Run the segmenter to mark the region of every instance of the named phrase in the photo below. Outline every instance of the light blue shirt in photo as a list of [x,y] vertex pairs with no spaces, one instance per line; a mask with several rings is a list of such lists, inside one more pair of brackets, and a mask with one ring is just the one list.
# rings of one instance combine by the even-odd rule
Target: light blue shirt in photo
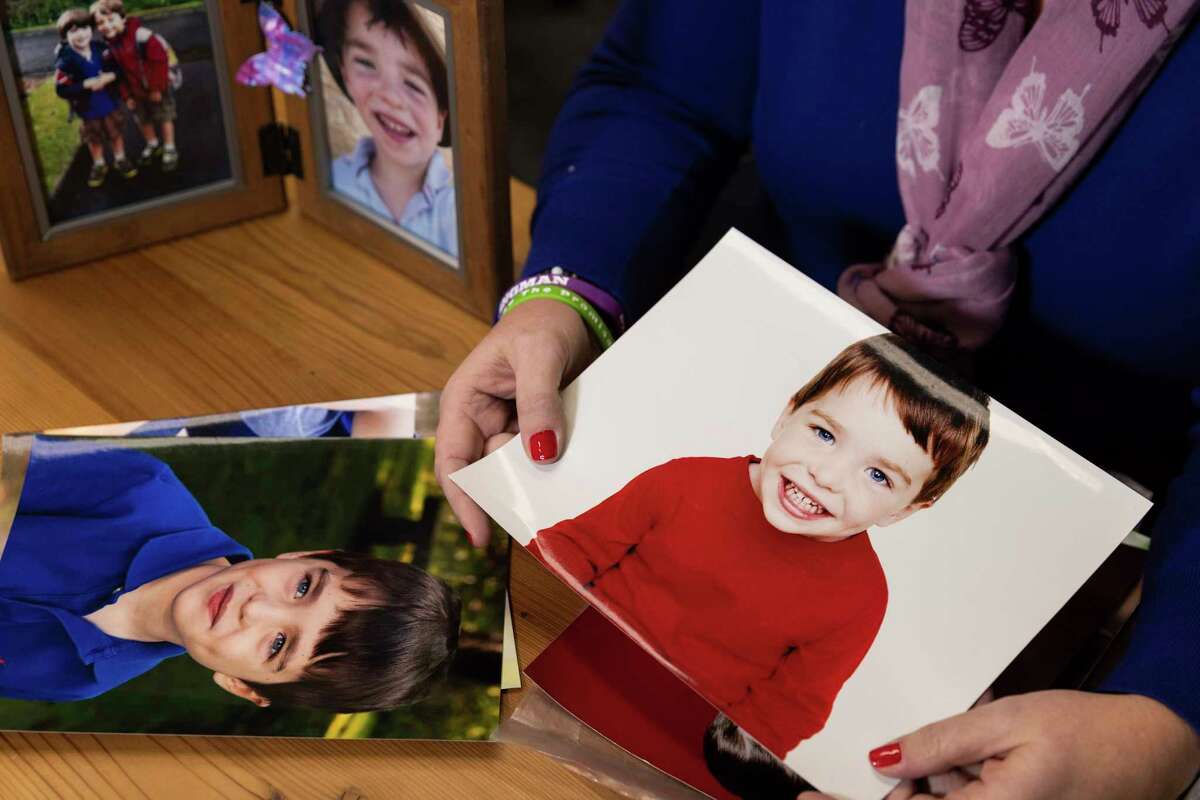
[[427,169],[423,186],[408,202],[399,220],[394,219],[378,192],[370,173],[370,166],[375,154],[375,146],[372,137],[362,137],[353,152],[337,158],[332,165],[332,184],[337,193],[367,208],[374,213],[457,258],[458,244],[455,193],[452,175],[440,151],[435,150]]

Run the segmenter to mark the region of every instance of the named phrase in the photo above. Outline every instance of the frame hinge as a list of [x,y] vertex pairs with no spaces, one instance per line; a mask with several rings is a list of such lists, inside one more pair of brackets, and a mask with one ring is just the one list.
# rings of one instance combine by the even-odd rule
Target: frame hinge
[[259,128],[259,139],[264,175],[292,175],[303,179],[303,164],[299,133],[295,128],[278,123],[271,123]]

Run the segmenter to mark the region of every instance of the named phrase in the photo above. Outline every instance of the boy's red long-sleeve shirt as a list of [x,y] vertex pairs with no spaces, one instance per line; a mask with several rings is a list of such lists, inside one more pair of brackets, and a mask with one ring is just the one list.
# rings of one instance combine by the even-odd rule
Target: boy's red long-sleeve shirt
[[614,495],[582,515],[539,532],[530,549],[541,558],[571,576],[601,609],[625,623],[643,642],[766,748],[780,757],[823,728],[839,690],[864,657],[881,625],[887,602],[886,578],[865,532],[834,543],[781,532],[768,524],[748,476],[752,458],[679,458],[642,473]]
[[119,89],[123,98],[131,98],[141,101],[147,100],[150,92],[165,93],[168,85],[169,71],[168,54],[159,37],[151,34],[142,45],[138,44],[138,31],[143,25],[138,17],[126,17],[123,33],[106,41],[120,68]]

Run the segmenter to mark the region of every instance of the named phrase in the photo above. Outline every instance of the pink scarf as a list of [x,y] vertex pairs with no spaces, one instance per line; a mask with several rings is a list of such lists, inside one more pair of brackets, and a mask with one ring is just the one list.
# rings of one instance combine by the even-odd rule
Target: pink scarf
[[885,262],[848,267],[839,280],[838,294],[888,327],[935,350],[948,352],[976,350],[999,329],[1013,291],[1016,269],[1007,247],[1053,205],[1098,151],[1151,80],[1199,4],[1200,0],[1044,0],[1044,9],[1031,26],[1036,0],[967,0],[958,7],[947,0],[907,0],[896,148],[899,186],[907,221]]

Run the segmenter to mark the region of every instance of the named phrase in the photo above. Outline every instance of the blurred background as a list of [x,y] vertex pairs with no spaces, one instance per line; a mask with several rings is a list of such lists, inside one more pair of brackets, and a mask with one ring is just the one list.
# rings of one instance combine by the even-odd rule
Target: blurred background
[[540,171],[542,155],[551,125],[567,93],[575,74],[599,41],[609,20],[619,5],[619,0],[506,0],[504,5],[508,94],[509,151],[512,176],[535,186]]

